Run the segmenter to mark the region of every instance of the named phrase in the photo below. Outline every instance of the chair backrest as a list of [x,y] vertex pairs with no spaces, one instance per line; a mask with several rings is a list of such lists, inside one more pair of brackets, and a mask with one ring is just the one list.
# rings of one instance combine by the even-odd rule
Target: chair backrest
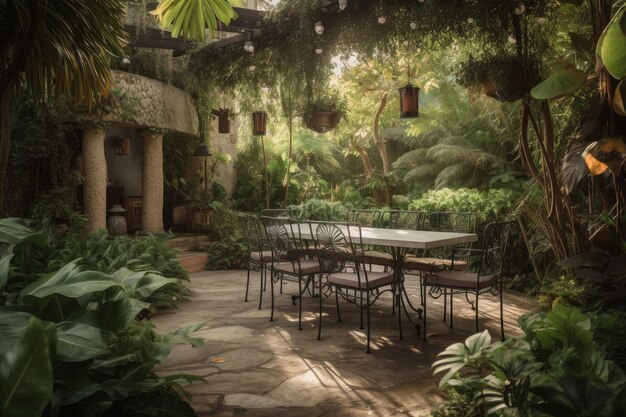
[[300,258],[312,254],[308,247],[307,243],[303,238],[301,227],[311,227],[307,224],[303,224],[293,221],[286,217],[274,217],[262,216],[261,219],[264,226],[269,245],[272,251],[272,256],[274,261],[291,261],[294,265],[294,269],[296,269],[296,264],[300,262]]
[[310,222],[312,232],[321,270],[325,273],[334,273],[343,271],[347,263],[353,261],[353,249],[350,243],[349,238],[337,224],[332,222]]
[[474,213],[468,212],[432,212],[425,215],[423,227],[426,230],[446,232],[469,233],[474,233],[477,225],[477,217]]
[[361,288],[368,288],[368,269],[365,262],[364,252],[364,248],[361,225],[348,223],[316,222],[311,222],[311,227],[313,231],[318,255],[320,262],[320,267],[323,273],[331,273],[344,272],[347,267],[355,273]]
[[394,229],[409,230],[419,230],[423,227],[424,219],[427,213],[416,211],[393,210],[389,212],[390,220],[390,228]]
[[267,241],[265,237],[263,225],[258,217],[254,214],[238,213],[238,215],[240,226],[248,245],[250,251],[261,252],[268,248],[267,245]]
[[[477,217],[474,213],[468,212],[433,212],[425,215],[423,226],[423,230],[437,231],[442,232],[469,233],[475,233],[477,224]],[[427,251],[428,255],[443,258],[448,258],[452,256],[452,252],[455,251],[455,257],[460,258],[468,257],[468,252],[462,250],[472,248],[472,242],[451,247],[438,248]]]
[[508,221],[504,222],[489,223],[484,230],[479,275],[498,275],[501,273],[510,233],[515,221]]
[[357,224],[363,227],[377,227],[379,224],[381,212],[379,210],[359,209],[357,210],[349,210],[347,214],[347,222],[353,224]]

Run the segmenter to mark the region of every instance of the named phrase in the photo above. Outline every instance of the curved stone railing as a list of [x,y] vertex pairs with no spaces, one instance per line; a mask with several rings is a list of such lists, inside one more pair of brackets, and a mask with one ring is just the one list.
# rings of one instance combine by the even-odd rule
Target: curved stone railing
[[109,96],[91,116],[92,120],[97,120],[130,127],[142,128],[165,129],[172,132],[197,136],[198,132],[198,117],[195,105],[188,93],[173,86],[147,77],[121,71],[112,70],[113,78],[113,85]]

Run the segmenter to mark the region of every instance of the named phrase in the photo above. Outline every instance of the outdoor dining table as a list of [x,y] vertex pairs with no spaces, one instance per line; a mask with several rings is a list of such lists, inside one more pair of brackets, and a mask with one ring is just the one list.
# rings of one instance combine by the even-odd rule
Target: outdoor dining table
[[[388,248],[393,259],[396,288],[396,295],[399,305],[398,323],[401,340],[403,338],[402,329],[402,310],[408,319],[416,327],[419,336],[420,325],[412,320],[408,311],[407,306],[421,317],[422,309],[414,306],[410,301],[404,285],[403,263],[407,253],[413,249],[432,249],[459,245],[473,242],[478,240],[478,234],[464,233],[429,231],[394,229],[367,227],[361,227],[362,243],[366,245],[374,245]],[[313,240],[312,229],[309,224],[300,224],[299,227],[302,239]],[[353,230],[350,230],[350,236],[358,235],[358,230],[356,226],[348,226]],[[347,225],[337,224],[343,233],[348,236]]]

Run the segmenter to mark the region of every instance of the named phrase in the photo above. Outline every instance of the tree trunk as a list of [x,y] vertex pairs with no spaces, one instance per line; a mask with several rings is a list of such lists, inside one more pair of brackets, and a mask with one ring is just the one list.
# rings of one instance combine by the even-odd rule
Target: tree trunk
[[[389,159],[385,143],[379,132],[379,126],[380,118],[387,104],[389,91],[385,91],[381,96],[378,108],[374,117],[372,131],[374,140],[379,151],[381,157],[383,168],[383,173],[385,180],[388,180],[391,171],[390,166]],[[385,184],[385,192],[384,199],[386,205],[391,206],[393,190],[389,184]]]
[[284,199],[283,206],[286,208],[288,204],[289,192],[289,185],[290,170],[292,158],[293,142],[293,125],[292,121],[293,117],[292,110],[291,91],[290,89],[288,99],[288,119],[289,139],[288,162],[284,180],[283,185],[285,188]]
[[[353,139],[351,138],[349,143],[351,148],[356,151],[359,155],[363,163],[365,176],[367,180],[371,179],[374,173],[374,169],[370,159],[366,151],[360,146],[354,143]],[[373,189],[372,193],[377,206],[382,206],[385,200],[384,196],[380,189]]]

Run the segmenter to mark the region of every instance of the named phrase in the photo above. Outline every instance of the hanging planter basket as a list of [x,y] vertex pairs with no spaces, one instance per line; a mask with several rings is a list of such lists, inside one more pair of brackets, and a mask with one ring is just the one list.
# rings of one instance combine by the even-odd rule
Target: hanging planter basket
[[507,66],[499,76],[495,76],[490,70],[486,72],[482,80],[483,91],[485,95],[500,101],[507,101],[511,102],[520,99],[526,95],[536,83],[536,76],[523,68],[519,62],[513,61]]
[[331,111],[315,111],[311,112],[304,113],[303,119],[306,126],[310,129],[318,133],[324,133],[328,132],[332,130],[336,127],[339,122],[341,118],[341,114],[339,112]]

